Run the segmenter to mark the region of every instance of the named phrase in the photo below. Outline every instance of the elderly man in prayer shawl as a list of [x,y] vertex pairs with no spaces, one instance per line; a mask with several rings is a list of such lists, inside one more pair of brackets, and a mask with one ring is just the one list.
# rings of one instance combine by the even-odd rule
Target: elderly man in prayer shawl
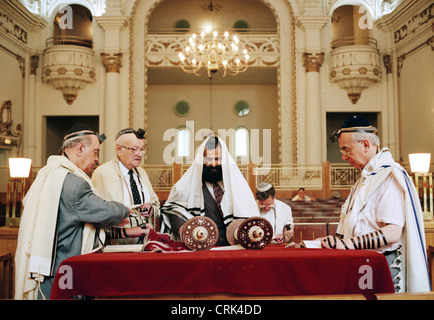
[[226,236],[226,227],[236,218],[247,218],[260,215],[253,195],[246,181],[235,162],[230,155],[224,142],[216,136],[211,136],[206,139],[198,149],[194,162],[177,183],[173,187],[166,202],[161,209],[161,214],[164,220],[163,231],[170,233],[174,240],[179,240],[179,231],[182,225],[189,219],[196,216],[205,216],[210,218],[218,225],[219,237],[217,246],[229,245]]
[[263,182],[257,185],[256,198],[259,203],[260,212],[260,216],[268,220],[273,228],[273,241],[278,244],[284,243],[288,243],[293,239],[294,233],[294,225],[291,207],[279,200],[275,198],[276,191],[271,183]]
[[[129,217],[129,222],[121,227],[114,227],[109,230],[108,237],[111,243],[126,244],[132,243],[136,237],[140,237],[144,235],[146,231],[143,227],[157,229],[159,220],[159,209],[160,205],[159,200],[153,189],[147,174],[141,166],[143,156],[146,152],[145,141],[145,130],[141,129],[135,130],[131,128],[127,128],[119,131],[115,138],[116,157],[113,159],[99,166],[94,172],[92,176],[92,182],[100,195],[103,199],[111,201],[118,201],[137,212]],[[142,214],[138,214],[139,210]]]
[[17,249],[15,257],[15,299],[26,299],[49,298],[55,274],[61,262],[68,257],[88,253],[99,249],[104,242],[105,233],[98,229],[117,225],[129,215],[129,209],[120,203],[105,201],[97,195],[88,175],[94,168],[98,160],[99,147],[104,138],[83,125],[78,125],[71,128],[65,137],[62,145],[63,153],[59,156],[50,156],[45,167],[41,169],[23,201],[24,207],[19,231]]
[[380,149],[376,128],[372,127],[369,121],[359,116],[352,116],[345,121],[337,134],[339,145],[343,160],[347,161],[356,168],[361,169],[361,177],[352,188],[349,196],[343,206],[339,225],[335,236],[329,236],[322,239],[322,246],[326,248],[343,249],[368,249],[377,251],[386,256],[394,282],[396,292],[423,292],[430,291],[430,287],[426,251],[423,217],[418,194],[413,183],[407,173],[399,164],[394,161],[388,148]]

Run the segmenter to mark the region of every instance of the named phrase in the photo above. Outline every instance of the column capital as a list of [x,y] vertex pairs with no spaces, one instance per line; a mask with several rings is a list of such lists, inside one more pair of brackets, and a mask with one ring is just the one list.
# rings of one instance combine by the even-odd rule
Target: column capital
[[319,72],[321,66],[324,60],[324,54],[323,52],[319,53],[312,53],[304,52],[303,55],[303,65],[305,68],[306,72]]
[[122,67],[122,53],[118,53],[112,54],[114,53],[101,53],[101,60],[104,67],[105,67],[106,73],[112,72],[116,72],[119,73],[120,71],[120,67]]
[[99,17],[94,17],[94,18],[101,27],[105,30],[117,30],[119,31],[128,26],[129,20],[128,16],[119,15],[119,16],[104,15]]
[[308,29],[315,29],[320,30],[329,22],[331,18],[330,16],[325,16],[305,15],[303,16],[298,16],[296,20],[297,26],[301,28],[306,31]]

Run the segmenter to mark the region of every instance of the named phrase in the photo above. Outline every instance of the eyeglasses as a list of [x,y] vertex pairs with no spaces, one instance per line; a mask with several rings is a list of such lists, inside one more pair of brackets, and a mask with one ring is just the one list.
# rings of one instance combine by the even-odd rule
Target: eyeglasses
[[139,147],[129,147],[121,145],[118,145],[119,147],[124,148],[129,150],[133,153],[135,153],[139,152],[145,154],[146,154],[146,153],[148,149],[147,147],[137,148]]
[[339,150],[342,155],[349,156],[354,148],[355,148],[357,144],[361,142],[363,140],[358,140],[360,141],[357,141],[355,145],[351,148],[349,148],[345,150],[341,149]]

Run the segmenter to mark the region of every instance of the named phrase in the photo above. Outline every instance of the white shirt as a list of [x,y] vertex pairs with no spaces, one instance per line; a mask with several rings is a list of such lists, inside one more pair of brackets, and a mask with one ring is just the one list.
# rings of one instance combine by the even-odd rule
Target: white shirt
[[[119,160],[120,169],[123,177],[123,181],[125,186],[123,189],[124,193],[124,205],[129,206],[133,206],[134,204],[131,188],[130,181],[129,169],[127,168]],[[137,172],[133,168],[133,176],[137,186],[139,190],[139,194],[143,203],[149,203],[151,198],[149,192],[143,183]]]
[[285,226],[289,224],[294,225],[292,215],[292,211],[290,206],[279,200],[275,199],[274,202],[274,208],[272,208],[266,213],[263,208],[260,211],[260,216],[268,220],[273,228],[273,238],[278,234],[283,234],[283,230]]
[[[372,199],[368,201],[365,207],[360,214],[364,214],[356,228],[354,228],[354,236],[363,235],[378,230],[386,224],[394,224],[404,228],[405,220],[404,192],[395,178],[391,175],[389,175],[378,189],[379,190],[371,195]],[[358,184],[354,187],[354,191],[349,195],[348,205],[343,207],[344,212],[347,210],[351,210],[354,200],[354,196],[359,191],[361,184],[359,179]],[[380,249],[374,250],[381,253],[396,250],[402,243],[400,239],[399,241],[391,245],[384,246]]]

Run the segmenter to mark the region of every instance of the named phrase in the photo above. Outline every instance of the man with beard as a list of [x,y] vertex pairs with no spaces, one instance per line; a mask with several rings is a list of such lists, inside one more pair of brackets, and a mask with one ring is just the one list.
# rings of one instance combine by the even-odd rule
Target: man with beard
[[179,240],[179,233],[182,226],[188,219],[197,216],[205,216],[213,220],[218,227],[219,235],[217,246],[229,245],[226,238],[226,227],[235,219],[259,216],[259,212],[253,195],[246,181],[235,162],[230,155],[224,142],[216,136],[211,136],[205,140],[199,148],[196,158],[192,165],[173,187],[167,201],[161,209],[161,215],[163,219],[162,231],[170,233],[175,240]]

